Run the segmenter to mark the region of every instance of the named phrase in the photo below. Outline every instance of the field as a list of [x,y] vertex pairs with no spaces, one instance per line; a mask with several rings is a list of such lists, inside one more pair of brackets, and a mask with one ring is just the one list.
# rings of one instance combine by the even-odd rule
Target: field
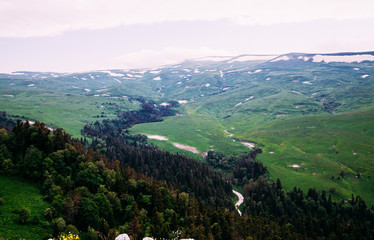
[[[216,151],[222,151],[228,154],[241,154],[249,150],[237,141],[232,141],[235,138],[256,143],[265,151],[257,157],[269,170],[271,179],[280,178],[286,190],[290,190],[296,186],[306,191],[310,187],[314,187],[320,190],[330,191],[335,199],[342,198],[347,199],[353,194],[362,196],[370,205],[374,205],[374,194],[372,190],[374,186],[374,181],[371,177],[374,173],[374,168],[371,164],[374,158],[374,110],[364,110],[359,112],[288,117],[275,119],[260,115],[248,117],[245,122],[241,119],[221,120],[205,115],[199,115],[190,108],[186,106],[183,111],[183,116],[169,117],[163,122],[148,124],[136,125],[131,129],[131,133],[155,134],[165,136],[170,140],[195,147],[201,152],[205,152],[212,148]],[[160,147],[170,151],[181,152],[166,141],[151,140]],[[262,119],[263,124],[259,124],[257,117]],[[195,158],[201,159],[201,156],[195,154]],[[340,176],[341,171],[345,172],[344,177]],[[228,133],[233,134],[231,139]]]
[[[18,90],[8,91],[0,90],[0,99],[2,110],[6,110],[8,114],[13,115],[25,116],[25,119],[41,121],[50,127],[54,128],[58,127],[66,130],[74,137],[81,138],[81,130],[86,123],[90,123],[107,118],[115,118],[117,109],[124,110],[122,111],[136,109],[140,104],[136,101],[130,101],[126,98],[104,97],[97,97],[82,95],[56,93],[41,91],[16,91]],[[12,95],[15,97],[3,96],[5,95]]]
[[[44,219],[43,212],[49,206],[47,202],[43,201],[43,198],[38,187],[34,185],[17,178],[0,175],[0,197],[4,200],[4,204],[0,206],[0,238],[9,239],[42,239],[48,235],[47,233],[52,231],[49,223]],[[39,223],[35,224],[31,222],[24,225],[18,224],[16,214],[12,214],[12,210],[24,208],[23,207],[29,208],[31,213],[31,221],[39,218]]]
[[[130,132],[134,134],[140,133],[141,134],[154,134],[164,136],[166,136],[170,141],[149,140],[166,150],[173,152],[181,152],[186,153],[186,151],[182,151],[171,144],[171,142],[175,142],[195,147],[199,150],[201,154],[211,149],[229,154],[236,154],[239,152],[244,152],[250,150],[250,149],[230,138],[227,132],[232,131],[228,128],[226,128],[222,125],[214,118],[207,115],[200,114],[190,107],[183,107],[179,110],[182,112],[181,116],[168,117],[162,122],[142,124],[136,125],[130,129]],[[187,152],[187,155],[192,156],[201,160],[201,155],[192,154]]]

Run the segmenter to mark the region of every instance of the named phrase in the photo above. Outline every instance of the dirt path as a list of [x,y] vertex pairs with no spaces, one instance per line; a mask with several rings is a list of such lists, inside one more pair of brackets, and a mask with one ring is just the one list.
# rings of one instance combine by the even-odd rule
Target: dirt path
[[235,206],[240,216],[242,215],[241,211],[239,210],[239,206],[244,202],[244,198],[242,194],[234,190],[233,189],[233,193],[238,196],[239,200],[235,203]]

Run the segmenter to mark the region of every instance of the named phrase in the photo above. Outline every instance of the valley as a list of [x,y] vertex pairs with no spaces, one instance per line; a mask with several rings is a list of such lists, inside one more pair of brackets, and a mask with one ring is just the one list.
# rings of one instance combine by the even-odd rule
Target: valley
[[[161,122],[137,124],[130,129],[130,134],[160,135],[168,141],[150,136],[148,141],[167,151],[178,152],[205,162],[203,157],[209,150],[238,155],[248,152],[253,145],[264,150],[257,158],[269,169],[271,179],[280,178],[286,190],[291,190],[295,186],[305,190],[311,187],[331,192],[334,199],[347,198],[352,194],[362,196],[370,205],[374,204],[373,180],[374,168],[371,163],[374,157],[373,100],[372,93],[374,89],[372,57],[372,52],[361,53],[318,54],[287,54],[279,56],[260,56],[246,55],[230,58],[206,58],[186,61],[179,64],[152,69],[138,70],[111,70],[69,74],[17,72],[10,75],[1,75],[1,107],[10,114],[43,121],[49,126],[63,128],[72,133],[73,137],[82,137],[80,130],[85,124],[106,119],[115,119],[118,111],[137,110],[140,105],[136,98],[155,101],[159,106],[168,106],[168,101],[179,101],[176,116],[168,116]],[[341,171],[346,174],[338,180]]]

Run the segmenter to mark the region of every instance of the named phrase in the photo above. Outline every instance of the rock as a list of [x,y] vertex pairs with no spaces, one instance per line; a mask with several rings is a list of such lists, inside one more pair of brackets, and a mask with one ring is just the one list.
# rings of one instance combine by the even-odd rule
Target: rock
[[114,239],[116,240],[130,240],[129,236],[126,234],[121,234]]

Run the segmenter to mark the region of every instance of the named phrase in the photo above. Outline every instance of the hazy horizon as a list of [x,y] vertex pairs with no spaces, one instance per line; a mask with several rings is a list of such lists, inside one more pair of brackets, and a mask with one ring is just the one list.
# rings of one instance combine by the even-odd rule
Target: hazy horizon
[[243,54],[283,54],[292,52],[313,53],[324,53],[374,51],[374,33],[370,30],[374,23],[374,2],[363,0],[354,2],[350,1],[266,1],[174,1],[170,0],[136,1],[105,0],[57,1],[38,0],[32,2],[24,0],[5,0],[0,5],[0,48],[1,52],[0,63],[0,72],[5,73],[20,71],[78,72],[107,69],[151,68],[207,56],[235,56]]

